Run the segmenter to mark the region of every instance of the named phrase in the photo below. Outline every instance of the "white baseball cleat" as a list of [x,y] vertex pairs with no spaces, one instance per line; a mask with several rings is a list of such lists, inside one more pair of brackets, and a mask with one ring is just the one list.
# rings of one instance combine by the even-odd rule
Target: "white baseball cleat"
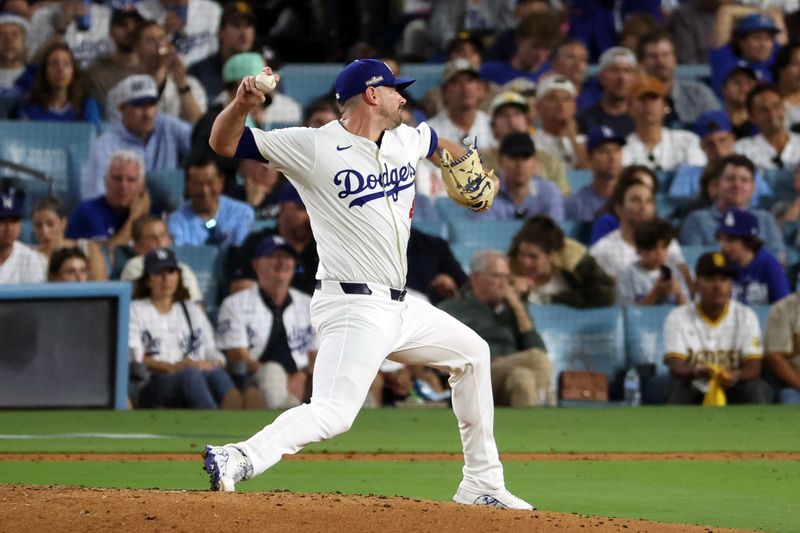
[[536,508],[524,500],[514,495],[504,488],[496,491],[488,492],[476,492],[460,487],[452,499],[457,503],[468,505],[478,505],[502,508],[525,510],[536,510]]
[[207,445],[202,454],[204,461],[204,470],[210,475],[211,491],[218,491],[235,492],[235,483],[250,478],[253,474],[252,462],[239,449],[233,446],[215,446]]

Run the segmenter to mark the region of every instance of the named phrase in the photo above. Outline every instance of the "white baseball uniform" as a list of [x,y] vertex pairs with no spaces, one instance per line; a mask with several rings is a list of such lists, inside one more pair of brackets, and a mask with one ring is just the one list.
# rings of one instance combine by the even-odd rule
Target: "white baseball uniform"
[[669,313],[664,324],[664,336],[665,360],[674,357],[688,360],[692,364],[716,364],[727,369],[738,369],[744,361],[755,358],[761,358],[763,354],[760,325],[755,312],[747,306],[731,300],[722,316],[713,322],[701,312],[696,303],[690,303],[680,306]]
[[406,253],[418,161],[431,155],[437,144],[435,135],[425,122],[414,128],[403,125],[384,132],[379,144],[349,132],[336,120],[318,129],[292,128],[267,132],[251,129],[258,151],[271,167],[284,173],[297,189],[308,211],[319,251],[318,285],[311,302],[311,321],[321,341],[315,364],[311,402],[288,410],[247,441],[236,444],[251,459],[255,476],[278,462],[283,454],[298,452],[303,446],[349,430],[384,359],[436,367],[450,372],[453,409],[459,421],[465,459],[462,488],[478,491],[503,489],[503,472],[493,435],[494,408],[491,387],[488,345],[474,332],[449,315],[418,298],[403,293],[407,271]]

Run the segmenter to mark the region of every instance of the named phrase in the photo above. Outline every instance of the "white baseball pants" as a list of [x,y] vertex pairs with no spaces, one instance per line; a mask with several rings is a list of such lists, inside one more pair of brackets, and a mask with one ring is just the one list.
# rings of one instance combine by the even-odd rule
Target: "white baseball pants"
[[345,295],[337,282],[323,282],[322,288],[315,291],[311,304],[311,319],[321,341],[314,368],[311,402],[285,411],[273,422],[246,441],[237,444],[251,460],[255,476],[279,462],[283,454],[294,454],[310,443],[320,441],[348,431],[365,400],[368,391],[385,357],[403,363],[427,365],[450,373],[453,409],[458,421],[465,459],[462,486],[473,491],[492,491],[504,487],[503,472],[493,434],[494,408],[490,374],[489,347],[476,333],[454,318],[423,300],[408,294],[403,302],[390,300],[389,288],[369,283],[372,295]]

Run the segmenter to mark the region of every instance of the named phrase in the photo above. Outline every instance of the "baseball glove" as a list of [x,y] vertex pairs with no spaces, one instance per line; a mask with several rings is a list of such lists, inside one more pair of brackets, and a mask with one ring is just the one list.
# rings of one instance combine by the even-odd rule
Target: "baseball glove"
[[473,146],[463,156],[455,160],[445,148],[440,149],[439,153],[441,161],[440,166],[443,181],[449,197],[459,204],[477,212],[488,210],[491,206],[497,190],[497,180],[492,169],[485,173],[482,165],[479,154]]

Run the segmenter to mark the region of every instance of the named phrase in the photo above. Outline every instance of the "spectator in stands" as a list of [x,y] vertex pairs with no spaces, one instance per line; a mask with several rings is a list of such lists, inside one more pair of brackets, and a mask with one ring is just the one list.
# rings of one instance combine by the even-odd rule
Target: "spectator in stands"
[[800,122],[800,42],[792,41],[780,49],[776,57],[773,69],[775,76],[775,84],[782,98],[785,110],[785,120],[788,129]]
[[432,303],[437,304],[442,301],[457,295],[459,290],[467,281],[467,276],[454,256],[447,241],[438,236],[430,235],[419,230],[412,226],[410,230],[410,235],[407,254],[408,260],[407,289],[417,292],[421,297],[425,297]]
[[750,120],[747,104],[747,95],[758,83],[759,79],[757,74],[751,67],[735,65],[729,72],[722,77],[722,85],[723,107],[731,122],[733,132],[737,140],[757,133],[757,129]]
[[484,0],[479,0],[466,4],[460,0],[441,0],[431,4],[429,18],[428,37],[434,43],[436,51],[441,51],[460,31],[464,31],[481,35],[495,35],[513,27],[516,21],[516,14],[513,2],[496,2]]
[[86,68],[94,59],[111,51],[113,44],[109,36],[111,13],[111,8],[105,3],[88,3],[83,0],[64,0],[43,5],[34,11],[31,18],[31,27],[28,33],[28,47],[32,55],[47,45],[57,42],[66,44],[73,53],[81,68]]
[[132,5],[129,7],[115,6],[111,14],[109,35],[113,43],[113,51],[97,56],[86,69],[87,86],[92,97],[96,99],[102,112],[106,110],[106,98],[109,91],[121,81],[127,77],[137,73],[139,60],[134,50],[140,26],[143,19]]
[[[775,217],[782,230],[785,226],[785,222],[800,220],[800,165],[794,169],[792,184],[792,196],[787,195],[772,205],[771,212]],[[798,246],[797,237],[793,245]]]
[[319,128],[329,122],[340,119],[340,112],[335,100],[326,97],[322,97],[314,100],[305,107],[303,111],[303,126],[313,128]]
[[539,150],[555,155],[568,169],[587,167],[587,162],[585,142],[585,135],[579,134],[576,118],[576,90],[571,81],[560,75],[545,76],[538,84],[536,96],[537,100],[537,113],[541,121],[541,128],[537,129],[534,139]]
[[668,94],[666,86],[653,76],[644,75],[639,77],[631,93],[629,112],[635,123],[635,131],[628,136],[623,151],[623,161],[625,165],[638,164],[647,166],[656,171],[673,171],[681,165],[705,166],[706,158],[700,147],[699,138],[692,132],[664,127],[664,121],[668,113],[667,99]]
[[213,328],[201,307],[189,299],[174,253],[168,249],[159,248],[148,253],[144,260],[144,274],[134,283],[133,298],[130,309],[129,344],[132,361],[145,364],[151,375],[140,394],[138,407],[153,408],[167,407],[171,408],[238,409],[242,408],[242,396],[225,370],[225,359],[215,345]]
[[243,384],[248,377],[256,383],[267,409],[287,408],[298,405],[308,399],[307,390],[318,341],[310,320],[310,296],[290,287],[296,266],[296,251],[286,240],[279,236],[272,236],[264,239],[256,249],[253,267],[257,276],[257,284],[231,295],[224,300],[220,309],[217,332],[218,345],[225,353],[229,367]]
[[623,168],[609,197],[603,209],[597,212],[591,229],[590,244],[593,244],[606,235],[619,227],[619,220],[616,214],[614,199],[619,192],[615,188],[620,185],[620,181],[626,181],[630,178],[636,178],[650,188],[654,196],[657,193],[659,184],[658,178],[653,170],[643,165],[630,165]]
[[622,148],[625,143],[625,137],[609,127],[599,126],[592,129],[588,134],[587,147],[592,175],[592,182],[575,192],[565,200],[565,215],[567,219],[574,220],[585,223],[592,223],[597,219],[598,215],[609,199],[622,171]]
[[214,159],[208,154],[199,154],[187,163],[185,174],[185,187],[187,199],[168,219],[168,228],[177,246],[206,244],[224,247],[241,244],[247,236],[254,219],[254,209],[247,204],[223,195],[224,180]]
[[212,0],[141,0],[136,5],[137,10],[146,20],[153,20],[164,26],[168,33],[169,41],[175,44],[182,60],[185,65],[189,66],[216,52],[219,46],[218,35],[223,6]]
[[783,268],[776,258],[763,247],[763,243],[758,237],[758,221],[754,215],[747,211],[735,208],[729,210],[722,216],[717,233],[720,249],[727,257],[734,271],[733,286],[733,299],[747,305],[764,305],[773,303],[787,296],[790,291]]
[[225,82],[223,78],[223,68],[228,59],[237,54],[251,51],[255,40],[255,14],[249,3],[242,1],[233,1],[224,3],[219,32],[219,49],[191,66],[188,73],[200,81],[205,90],[208,101],[213,101],[225,88]]
[[[642,181],[635,177],[628,177],[620,179],[609,203],[620,222],[620,227],[601,238],[590,247],[590,252],[607,274],[616,279],[626,267],[636,262],[639,258],[636,251],[633,235],[636,226],[655,217],[655,208],[652,189]],[[683,254],[677,241],[673,239],[667,249],[668,254],[667,263],[670,267],[677,268],[681,271],[687,284],[691,283],[691,277],[685,265]]]
[[784,105],[780,94],[775,86],[767,84],[760,84],[750,91],[747,96],[747,108],[751,122],[760,130],[757,134],[738,140],[734,146],[734,151],[748,157],[759,170],[777,170],[781,169],[792,170],[800,161],[800,134],[789,131],[786,126]]
[[37,283],[45,280],[47,260],[44,256],[19,241],[24,210],[25,193],[20,180],[9,178],[0,178],[0,284]]
[[538,176],[537,171],[536,149],[533,141],[528,133],[514,132],[505,136],[499,150],[499,166],[501,186],[489,210],[484,213],[469,213],[477,220],[504,220],[521,219],[540,214],[544,214],[559,222],[563,220],[564,214],[562,196],[556,185]]
[[716,14],[713,42],[713,48],[710,52],[710,62],[712,69],[711,86],[720,95],[724,75],[728,74],[732,67],[741,61],[760,75],[761,79],[771,82],[773,78],[771,69],[780,46],[786,43],[787,38],[782,14],[778,11],[760,12],[759,8],[729,4],[720,7]]
[[637,305],[645,306],[652,305],[682,305],[688,301],[689,291],[685,285],[679,271],[667,264],[669,244],[675,239],[675,229],[666,220],[654,219],[639,224],[634,228],[633,238],[638,260],[621,271],[618,282],[618,305],[626,306]]
[[514,54],[516,50],[516,27],[521,20],[534,13],[543,13],[551,11],[550,0],[517,0],[514,14],[517,22],[514,27],[498,33],[493,40],[491,46],[486,52],[482,54],[485,60],[509,60]]
[[675,72],[677,61],[673,37],[664,30],[642,37],[637,51],[639,62],[644,72],[662,82],[666,86],[668,96],[666,100],[672,112],[667,115],[666,123],[671,127],[690,127],[702,113],[715,110],[720,108],[720,104],[713,92],[706,84],[701,81],[676,77]]
[[276,220],[280,209],[279,202],[280,193],[286,180],[282,173],[270,168],[255,160],[247,159],[241,159],[238,166],[236,184],[232,186],[226,182],[226,195],[236,200],[242,201],[252,207],[257,221]]
[[130,240],[133,221],[150,212],[150,197],[145,187],[144,164],[140,153],[128,150],[118,150],[111,155],[104,178],[105,192],[99,196],[84,201],[72,212],[67,226],[66,235],[68,239],[79,239],[83,238],[104,241],[110,253],[119,245],[126,245]]
[[526,306],[510,283],[510,270],[507,257],[498,251],[488,250],[477,253],[471,260],[470,271],[471,290],[460,297],[445,301],[439,307],[468,326],[490,345],[492,386],[496,406],[529,407],[540,405],[554,405],[552,378],[552,365],[548,357],[544,343],[535,328]]
[[595,127],[605,126],[610,128],[621,135],[626,136],[634,131],[634,123],[628,111],[630,97],[636,78],[637,60],[633,52],[624,47],[614,47],[607,50],[600,56],[597,80],[602,90],[602,95],[598,103],[582,111],[579,116],[578,120],[581,132],[587,134]]
[[603,307],[613,305],[615,298],[614,281],[598,265],[582,244],[564,236],[563,230],[549,217],[538,215],[528,220],[514,237],[509,252],[514,287],[524,301],[534,304],[562,304],[580,308]]
[[664,324],[665,362],[669,368],[671,377],[667,402],[671,404],[700,404],[709,386],[710,379],[716,374],[725,393],[727,403],[770,403],[773,394],[769,386],[760,379],[762,354],[761,331],[757,316],[752,309],[730,298],[734,273],[730,263],[721,252],[711,252],[700,256],[696,266],[698,303],[689,302],[671,311]]
[[38,251],[50,259],[55,251],[64,248],[77,248],[84,254],[88,267],[88,279],[95,281],[100,281],[108,279],[108,275],[105,260],[97,243],[85,238],[75,240],[67,239],[64,234],[67,227],[67,214],[58,199],[54,197],[47,197],[40,200],[34,205],[31,216],[33,229],[36,240],[39,244]]
[[253,232],[247,238],[242,246],[235,250],[231,250],[231,272],[229,276],[232,280],[230,293],[250,287],[256,281],[256,275],[251,264],[258,244],[266,237],[273,235],[280,236],[290,243],[297,253],[297,269],[292,281],[292,287],[311,295],[315,289],[316,280],[315,276],[319,260],[316,249],[316,242],[311,230],[308,214],[304,204],[296,190],[288,181],[283,187],[279,200],[280,208],[277,227]]
[[[720,161],[720,176],[718,184],[717,197],[715,204],[709,208],[697,210],[688,215],[682,226],[679,239],[682,244],[691,245],[716,245],[716,233],[724,213],[733,208],[746,209],[750,206],[755,185],[754,181],[755,165],[745,156],[733,153]],[[772,214],[761,209],[749,209],[758,221],[759,237],[764,243],[767,249],[783,261],[785,257],[785,248],[781,233]]]
[[100,110],[97,101],[87,94],[81,72],[72,54],[65,44],[55,43],[48,46],[41,51],[35,79],[28,98],[19,105],[18,110],[19,118],[28,120],[65,122],[76,121],[91,122],[99,131],[101,119]]
[[[173,45],[168,39],[164,27],[153,21],[144,21],[139,27],[134,48],[138,61],[138,71],[151,77],[155,80],[158,91],[157,112],[179,118],[189,123],[195,123],[203,114],[208,106],[205,91],[197,79],[187,74],[186,68]],[[107,98],[106,115],[109,120],[117,120],[120,115],[119,107],[120,89],[118,84],[110,92]]]
[[[615,45],[627,46],[631,43],[622,42],[622,37],[630,34],[632,40],[635,28],[643,28],[638,31],[645,31],[649,27],[658,25],[657,20],[661,20],[661,2],[657,0],[625,0],[620,3],[612,3],[602,0],[577,0],[569,3],[569,18],[570,36],[581,39],[590,51],[594,61],[602,52]],[[618,19],[626,22],[622,36],[617,35]],[[645,18],[639,15],[652,15]]]
[[[624,47],[634,52],[638,51],[640,40],[647,35],[662,30],[661,18],[652,16],[646,13],[636,13],[625,18],[623,25],[619,33],[619,46]],[[658,4],[659,0],[649,0],[650,5]],[[632,3],[639,3],[639,0],[628,0]]]
[[774,304],[771,309],[766,322],[764,335],[765,357],[764,362],[777,389],[779,402],[783,404],[800,404],[800,346],[797,341],[800,331],[800,293],[794,292],[789,296]]
[[485,94],[485,85],[481,80],[476,69],[467,59],[461,58],[452,61],[445,65],[441,86],[444,105],[445,109],[427,122],[436,131],[438,136],[460,144],[465,139],[477,139],[477,146],[487,148],[494,146],[496,142],[492,134],[489,115],[478,108]]
[[189,152],[191,129],[190,125],[172,116],[157,113],[158,90],[154,80],[148,75],[134,75],[124,79],[116,89],[120,89],[120,100],[121,122],[113,125],[92,142],[89,158],[83,173],[81,192],[82,198],[89,198],[103,193],[103,179],[111,154],[119,150],[132,150],[141,153],[145,162],[144,172],[178,168],[182,160]]
[[550,13],[533,13],[523,18],[519,23],[515,31],[516,43],[516,51],[509,61],[484,61],[480,71],[480,78],[502,85],[517,78],[526,78],[535,81],[550,68],[549,56],[560,38],[560,18]]
[[[492,133],[499,144],[509,134],[513,132],[530,132],[532,128],[529,116],[529,104],[523,96],[514,91],[503,91],[494,98],[490,107]],[[537,160],[538,175],[556,184],[563,195],[569,194],[570,190],[564,166],[556,157],[551,154],[541,151],[536,154]],[[481,150],[481,156],[485,168],[499,169],[499,148],[495,147],[487,150]]]
[[87,256],[79,247],[63,247],[55,250],[51,256],[48,265],[48,271],[47,280],[50,282],[85,282],[89,281],[89,269]]
[[583,42],[577,39],[567,38],[558,43],[552,52],[551,69],[553,73],[562,75],[571,81],[578,92],[577,103],[579,109],[585,109],[590,103],[594,103],[592,99],[598,96],[591,91],[585,91],[588,66],[588,51]]
[[17,15],[6,13],[0,13],[0,97],[12,99],[18,99],[28,94],[32,86],[35,75],[35,67],[27,62],[26,37],[30,26],[27,20]]
[[670,31],[674,38],[678,63],[683,64],[707,64],[709,60],[716,14],[717,9],[728,0],[685,0],[673,12],[669,21]]
[[[134,221],[131,228],[132,250],[135,255],[128,260],[122,267],[119,278],[124,281],[129,281],[133,282],[140,278],[144,270],[144,257],[150,252],[159,248],[171,248],[173,243],[164,221],[153,215],[144,215]],[[183,283],[189,294],[189,300],[196,302],[203,302],[203,295],[200,290],[197,278],[191,267],[182,262],[178,262],[178,267],[181,272]]]

